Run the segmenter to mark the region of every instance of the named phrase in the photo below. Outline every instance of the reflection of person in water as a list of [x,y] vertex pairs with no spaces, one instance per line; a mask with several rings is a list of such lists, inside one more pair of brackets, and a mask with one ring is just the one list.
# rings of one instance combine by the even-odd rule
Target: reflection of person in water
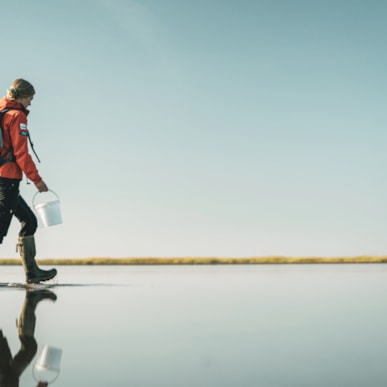
[[[18,387],[20,376],[31,362],[37,351],[37,344],[34,336],[36,320],[35,311],[37,306],[40,301],[45,299],[56,300],[56,295],[52,292],[48,290],[40,290],[36,291],[27,291],[24,304],[21,313],[18,323],[18,331],[21,347],[17,354],[13,358],[7,340],[3,335],[3,333],[0,329],[0,387]],[[47,383],[40,382],[36,387],[46,387]]]

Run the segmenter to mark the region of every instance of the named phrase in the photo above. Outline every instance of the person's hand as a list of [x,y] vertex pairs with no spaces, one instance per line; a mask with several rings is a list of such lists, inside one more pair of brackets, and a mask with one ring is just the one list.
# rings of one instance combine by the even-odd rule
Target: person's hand
[[48,190],[48,188],[44,181],[42,179],[42,181],[36,184],[35,184],[37,189],[38,189],[39,192],[47,192]]

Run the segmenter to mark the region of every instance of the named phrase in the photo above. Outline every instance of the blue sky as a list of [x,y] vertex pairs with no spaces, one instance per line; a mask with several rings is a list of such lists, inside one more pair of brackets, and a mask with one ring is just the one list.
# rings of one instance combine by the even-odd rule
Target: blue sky
[[[184,0],[66,0],[16,0],[2,5],[3,43],[0,88],[5,92],[15,78],[24,77],[34,84],[37,91],[29,118],[29,129],[42,162],[38,167],[47,184],[60,196],[64,224],[39,230],[36,236],[40,257],[221,256],[240,256],[285,255],[294,256],[383,255],[387,254],[386,114],[386,76],[387,2],[379,0],[292,0],[205,0],[192,1]],[[13,257],[18,224],[15,219],[0,252],[2,257]],[[21,193],[30,204],[35,188],[22,182]]]

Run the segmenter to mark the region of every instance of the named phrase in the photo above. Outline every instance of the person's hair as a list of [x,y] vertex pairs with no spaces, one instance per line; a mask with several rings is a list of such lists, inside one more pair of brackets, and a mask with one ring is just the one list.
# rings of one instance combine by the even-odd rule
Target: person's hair
[[14,100],[20,98],[24,98],[33,96],[35,94],[35,90],[31,83],[25,80],[20,78],[15,80],[7,91],[7,98],[11,100]]

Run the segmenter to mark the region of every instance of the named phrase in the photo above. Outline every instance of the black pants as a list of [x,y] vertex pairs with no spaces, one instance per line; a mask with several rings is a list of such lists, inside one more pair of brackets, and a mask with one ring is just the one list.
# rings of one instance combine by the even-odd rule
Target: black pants
[[37,221],[36,217],[31,209],[20,195],[19,192],[19,187],[20,181],[14,179],[0,178],[0,243],[2,243],[3,239],[7,234],[13,215],[20,221],[21,225],[19,236],[28,236],[35,234],[37,227]]

